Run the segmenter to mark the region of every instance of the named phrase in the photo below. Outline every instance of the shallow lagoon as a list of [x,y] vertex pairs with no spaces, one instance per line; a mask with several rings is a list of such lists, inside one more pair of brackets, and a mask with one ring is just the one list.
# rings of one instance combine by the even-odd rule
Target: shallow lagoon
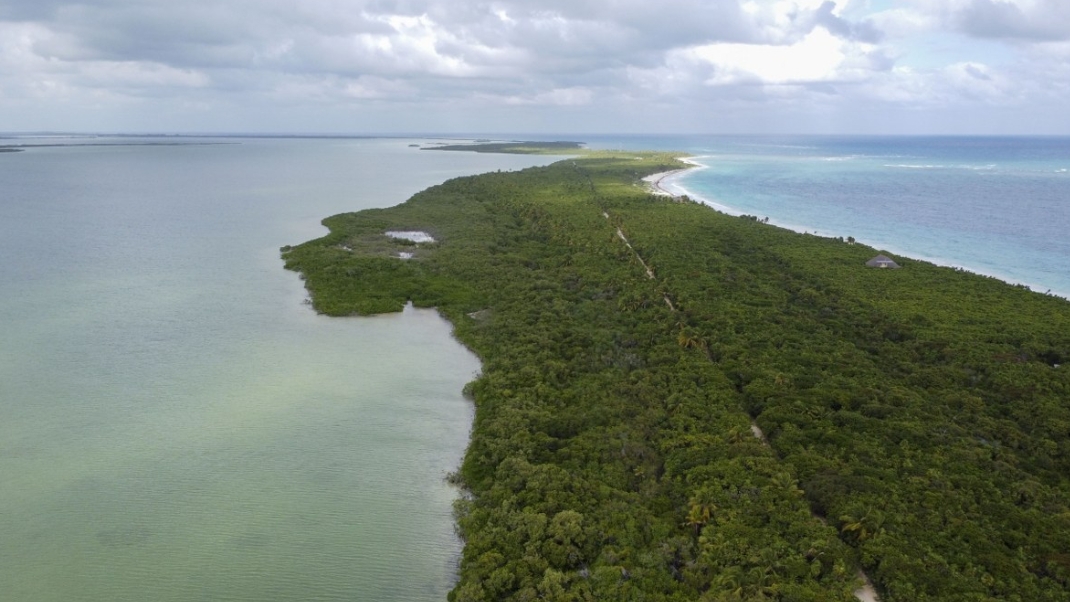
[[7,598],[29,602],[71,600],[443,600],[450,586],[460,544],[453,531],[451,504],[456,495],[443,478],[460,463],[473,411],[460,389],[478,370],[478,361],[451,338],[449,326],[431,310],[371,318],[327,319],[310,311],[298,276],[283,270],[277,248],[320,235],[319,220],[331,213],[399,203],[418,190],[458,175],[548,163],[552,158],[417,151],[404,140],[245,140],[218,145],[51,147],[6,154],[0,161],[0,322],[0,484],[0,580]]

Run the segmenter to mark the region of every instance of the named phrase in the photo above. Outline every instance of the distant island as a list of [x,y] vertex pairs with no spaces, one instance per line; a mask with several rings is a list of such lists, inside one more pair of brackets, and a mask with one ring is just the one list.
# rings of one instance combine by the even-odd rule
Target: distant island
[[74,142],[40,143],[0,146],[0,152],[21,152],[27,150],[50,148],[88,147],[160,147],[183,146],[214,146],[239,144],[239,142],[223,141],[169,141],[165,142],[153,141],[137,141],[123,140],[124,136],[116,135],[117,141],[97,142],[86,142],[80,141]]
[[524,141],[508,142],[493,142],[482,140],[471,143],[428,146],[423,150],[462,151],[484,153],[538,154],[566,154],[583,149],[583,143],[567,141],[543,142],[528,142]]
[[466,388],[477,408],[471,443],[455,481],[470,493],[456,503],[456,516],[465,545],[453,602],[508,600],[854,600],[867,575],[883,600],[1070,600],[1070,365],[1070,302],[979,275],[896,256],[897,270],[866,267],[882,251],[849,241],[790,232],[749,216],[730,217],[686,198],[654,194],[645,177],[687,167],[678,153],[593,151],[553,144],[463,146],[463,150],[575,154],[550,166],[453,179],[417,194],[401,206],[330,216],[325,237],[282,250],[287,268],[302,272],[316,310],[336,317],[400,311],[406,302],[437,309],[454,324],[456,337],[482,357],[484,373]]

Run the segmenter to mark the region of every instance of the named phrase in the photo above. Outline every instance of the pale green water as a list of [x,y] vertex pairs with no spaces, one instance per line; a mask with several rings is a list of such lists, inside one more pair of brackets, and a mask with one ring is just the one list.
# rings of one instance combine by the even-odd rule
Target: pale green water
[[297,276],[282,270],[277,248],[319,235],[321,218],[341,211],[396,204],[422,188],[456,175],[548,163],[549,158],[420,152],[397,140],[248,141],[239,145],[39,149],[0,157],[0,601],[235,600],[443,600],[451,584],[459,549],[450,512],[456,493],[442,479],[457,466],[468,437],[472,409],[459,392],[478,370],[478,361],[450,337],[449,326],[431,310],[360,319],[328,319],[312,314]]

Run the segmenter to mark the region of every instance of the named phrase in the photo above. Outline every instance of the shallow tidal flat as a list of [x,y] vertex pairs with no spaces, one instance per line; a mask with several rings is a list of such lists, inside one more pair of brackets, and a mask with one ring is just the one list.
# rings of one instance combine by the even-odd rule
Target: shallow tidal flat
[[457,493],[443,479],[457,467],[468,438],[472,408],[460,391],[480,368],[477,359],[450,337],[450,326],[429,309],[373,318],[337,319],[318,316],[305,304],[301,280],[282,269],[278,247],[318,235],[322,217],[347,210],[396,204],[424,187],[458,175],[550,162],[549,158],[420,152],[400,140],[248,140],[226,145],[48,147],[7,154],[0,161],[0,269],[5,283],[0,295],[0,558],[0,599],[24,602],[182,600],[442,600],[452,585],[460,543],[455,535],[450,506]]

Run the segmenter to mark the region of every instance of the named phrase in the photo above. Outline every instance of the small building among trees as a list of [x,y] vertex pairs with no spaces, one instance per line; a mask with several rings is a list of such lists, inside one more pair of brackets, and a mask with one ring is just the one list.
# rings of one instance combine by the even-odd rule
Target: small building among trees
[[901,267],[894,261],[885,255],[881,254],[866,262],[866,267],[887,268],[897,269]]

